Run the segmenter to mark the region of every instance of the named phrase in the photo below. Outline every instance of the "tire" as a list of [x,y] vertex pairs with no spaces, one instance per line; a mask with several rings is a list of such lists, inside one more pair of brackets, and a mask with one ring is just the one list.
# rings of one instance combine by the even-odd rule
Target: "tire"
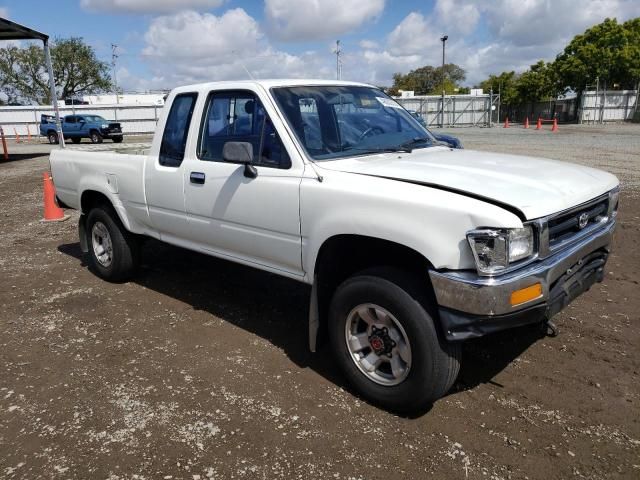
[[75,144],[79,144],[81,142],[81,138],[79,137],[75,137],[71,138],[71,141]]
[[111,282],[119,282],[131,278],[137,271],[140,261],[140,243],[137,237],[126,230],[115,212],[111,206],[101,205],[91,209],[88,214],[86,224],[86,230],[88,242],[88,251],[89,267],[100,277]]
[[117,136],[112,138],[114,144],[115,143],[121,143],[123,140],[123,136]]
[[56,132],[49,132],[47,136],[50,144],[57,144],[58,142],[58,136]]
[[[428,311],[427,296],[421,293],[426,287],[402,272],[390,269],[379,269],[364,272],[348,279],[338,287],[331,301],[329,312],[329,332],[331,344],[339,365],[350,384],[368,401],[394,412],[407,413],[423,411],[448,391],[455,381],[460,367],[461,350],[459,344],[447,342],[439,335],[433,317]],[[373,353],[382,360],[376,370],[368,370],[377,360]],[[347,345],[355,342],[356,347]],[[368,362],[363,358],[374,359]],[[397,367],[394,372],[392,365]]]
[[90,139],[92,143],[101,143],[103,142],[103,138],[101,134],[99,132],[95,131],[91,131],[90,134]]

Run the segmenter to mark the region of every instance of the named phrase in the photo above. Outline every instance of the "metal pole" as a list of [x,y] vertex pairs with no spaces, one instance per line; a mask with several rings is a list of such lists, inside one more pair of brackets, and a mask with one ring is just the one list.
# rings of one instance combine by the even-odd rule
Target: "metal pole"
[[492,127],[492,118],[493,98],[493,90],[494,89],[490,88],[489,107],[488,105],[489,112],[488,110],[489,120],[489,127]]
[[55,86],[55,81],[49,47],[48,40],[43,40],[45,56],[49,78],[50,93],[54,111],[58,141],[61,148],[65,148],[65,144],[60,121],[60,117]]
[[445,97],[445,68],[444,70],[445,62],[445,47],[446,41],[449,37],[447,35],[443,35],[440,40],[442,41],[443,48],[442,51],[442,76],[441,74],[442,80],[442,104],[441,123],[440,127],[444,127],[444,119]]

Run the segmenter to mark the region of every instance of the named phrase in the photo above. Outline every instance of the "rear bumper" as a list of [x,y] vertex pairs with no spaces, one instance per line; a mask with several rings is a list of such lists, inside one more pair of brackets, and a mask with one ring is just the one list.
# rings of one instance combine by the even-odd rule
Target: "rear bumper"
[[[602,280],[616,221],[611,221],[592,235],[546,259],[534,262],[521,269],[499,277],[480,277],[474,272],[465,271],[429,272],[439,307],[440,321],[446,336],[450,340],[462,340],[480,336],[497,331],[549,319],[595,283]],[[526,303],[515,306],[511,305],[511,292],[528,287],[540,282],[543,295]]]

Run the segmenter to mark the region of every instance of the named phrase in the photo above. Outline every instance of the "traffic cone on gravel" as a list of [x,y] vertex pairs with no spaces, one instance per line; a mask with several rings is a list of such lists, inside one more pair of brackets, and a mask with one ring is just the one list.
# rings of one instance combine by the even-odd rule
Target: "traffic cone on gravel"
[[542,122],[541,117],[538,117],[538,118],[536,126],[536,130],[541,130],[542,128]]
[[65,216],[63,209],[56,204],[55,197],[55,188],[52,181],[52,178],[49,172],[43,173],[44,189],[43,188],[44,196],[44,217],[42,221],[46,222],[51,221],[63,221],[69,218],[69,216]]
[[554,118],[553,122],[553,126],[552,127],[551,132],[556,132],[558,131],[558,127],[557,118]]
[[524,128],[527,129],[529,128],[529,121],[528,116],[526,117],[525,118]]
[[502,128],[509,128],[509,120],[507,116],[505,119],[504,127]]

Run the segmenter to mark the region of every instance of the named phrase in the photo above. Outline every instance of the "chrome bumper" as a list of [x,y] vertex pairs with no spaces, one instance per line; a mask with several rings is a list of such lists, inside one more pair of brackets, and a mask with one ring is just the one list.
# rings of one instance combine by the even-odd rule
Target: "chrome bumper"
[[[545,305],[550,301],[550,294],[555,282],[564,276],[570,276],[573,270],[578,270],[588,255],[599,250],[608,252],[615,226],[615,220],[612,220],[591,235],[547,258],[536,261],[518,270],[496,277],[482,277],[471,271],[446,271],[440,272],[433,270],[429,272],[439,308],[453,310],[459,313],[479,317],[507,316],[523,311],[531,311],[533,307]],[[539,282],[542,287],[542,296],[538,298],[516,306],[511,306],[511,292],[531,286]]]

